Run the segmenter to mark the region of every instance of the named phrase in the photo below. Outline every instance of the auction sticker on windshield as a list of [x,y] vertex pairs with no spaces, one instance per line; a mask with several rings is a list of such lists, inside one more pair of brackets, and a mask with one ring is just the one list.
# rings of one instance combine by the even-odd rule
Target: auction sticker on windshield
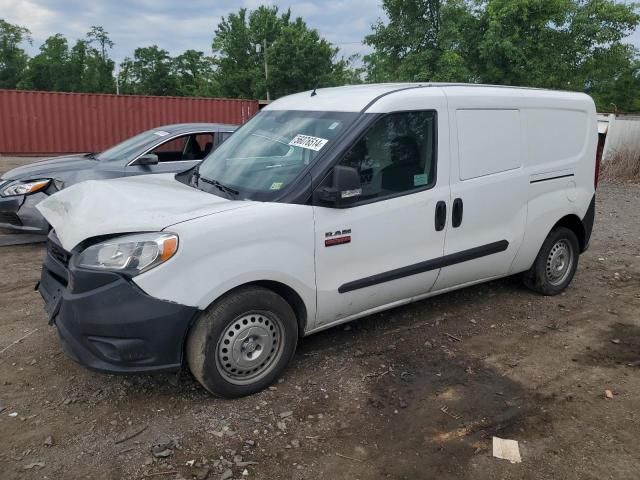
[[327,139],[299,134],[298,133],[289,143],[290,146],[295,146],[315,151],[320,151],[323,147],[329,140]]

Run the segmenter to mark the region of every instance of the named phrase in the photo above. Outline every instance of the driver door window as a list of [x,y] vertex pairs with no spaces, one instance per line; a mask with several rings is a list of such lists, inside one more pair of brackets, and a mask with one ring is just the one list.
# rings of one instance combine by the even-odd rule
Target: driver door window
[[387,115],[379,119],[367,132],[344,156],[339,165],[355,168],[359,172],[362,189],[362,200],[365,201],[394,196],[401,193],[426,189],[434,185],[435,181],[436,114],[432,111],[418,111],[416,112],[400,112]]
[[159,163],[185,160],[184,155],[185,150],[190,138],[190,135],[184,135],[168,141],[156,147],[156,148],[149,152],[158,156]]
[[168,141],[158,146],[150,152],[158,156],[159,163],[167,162],[186,161],[198,161],[202,160],[213,150],[214,142],[214,137],[213,133],[199,133],[197,134],[184,135]]

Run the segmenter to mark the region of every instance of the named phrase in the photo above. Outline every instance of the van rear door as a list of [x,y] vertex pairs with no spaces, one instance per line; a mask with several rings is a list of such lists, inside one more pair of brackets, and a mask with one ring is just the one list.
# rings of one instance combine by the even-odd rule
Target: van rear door
[[443,267],[433,290],[440,290],[480,280],[504,275],[508,273],[523,238],[527,213],[528,178],[523,171],[524,147],[521,113],[517,106],[497,103],[495,97],[491,98],[491,104],[482,105],[483,97],[474,97],[473,108],[464,108],[470,101],[463,96],[448,95],[451,136],[451,202],[444,253],[448,266]]

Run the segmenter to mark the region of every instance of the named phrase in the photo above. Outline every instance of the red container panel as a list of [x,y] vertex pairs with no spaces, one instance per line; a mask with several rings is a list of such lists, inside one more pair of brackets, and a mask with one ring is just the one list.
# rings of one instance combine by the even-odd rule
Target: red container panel
[[167,97],[43,92],[0,89],[0,154],[36,155],[90,152],[100,151],[140,132],[166,124],[200,122],[235,124],[242,124],[258,111],[258,102],[253,100],[177,97]]

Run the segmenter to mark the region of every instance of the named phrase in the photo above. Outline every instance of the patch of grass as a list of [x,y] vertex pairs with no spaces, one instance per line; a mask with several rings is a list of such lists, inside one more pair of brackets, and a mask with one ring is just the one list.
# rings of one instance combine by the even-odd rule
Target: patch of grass
[[623,148],[608,155],[608,159],[601,164],[601,177],[605,179],[624,181],[628,181],[640,183],[640,151],[637,149]]

